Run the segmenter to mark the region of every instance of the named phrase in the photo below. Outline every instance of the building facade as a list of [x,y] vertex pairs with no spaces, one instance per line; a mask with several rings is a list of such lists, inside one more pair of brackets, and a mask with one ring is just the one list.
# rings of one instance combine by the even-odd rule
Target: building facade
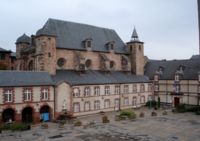
[[167,60],[159,61],[151,61],[147,63],[146,68],[145,74],[149,77],[152,82],[154,86],[154,94],[156,98],[160,97],[161,102],[170,105],[174,107],[178,106],[180,104],[199,105],[200,103],[200,76],[199,72],[200,68],[200,58],[197,56],[195,56],[190,59],[186,60],[179,60],[165,61]]
[[[143,43],[139,39],[136,30],[134,29],[130,42],[124,43],[114,30],[105,28],[53,19],[49,19],[42,28],[37,31],[36,34],[30,37],[24,34],[16,40],[16,69],[19,71],[5,72],[1,72],[0,77],[5,75],[6,73],[10,73],[11,78],[6,80],[12,84],[11,86],[0,79],[0,94],[3,99],[7,99],[7,95],[14,94],[13,102],[0,101],[1,115],[1,121],[7,122],[10,119],[18,121],[28,122],[27,119],[33,119],[29,122],[37,122],[38,120],[55,119],[59,117],[64,112],[68,112],[74,116],[78,116],[91,114],[128,108],[136,108],[145,105],[146,101],[152,96],[152,85],[148,78],[144,74],[144,48]],[[19,73],[23,74],[24,70],[28,75],[24,75],[23,84],[12,83],[13,78],[18,82],[22,81],[20,77],[16,77]],[[32,98],[28,103],[23,102],[24,95],[30,95],[31,92]],[[45,74],[48,83],[40,78],[41,73]],[[48,93],[48,99],[43,100],[44,94]],[[40,110],[44,105],[47,110]],[[7,91],[7,88],[11,89],[11,91]],[[39,84],[35,85],[36,81]],[[25,111],[32,111],[28,113]]]

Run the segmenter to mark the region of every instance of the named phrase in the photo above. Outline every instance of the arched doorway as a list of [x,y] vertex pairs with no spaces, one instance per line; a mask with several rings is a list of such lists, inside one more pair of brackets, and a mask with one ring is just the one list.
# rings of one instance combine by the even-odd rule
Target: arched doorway
[[51,115],[50,107],[47,105],[43,106],[40,108],[40,117],[41,121],[46,121],[44,122],[49,121],[50,121],[50,116],[51,118],[50,113]]
[[15,119],[15,111],[13,109],[9,108],[7,109],[5,109],[2,114],[2,121],[4,122],[8,122],[16,120]]
[[31,107],[27,107],[23,109],[22,114],[22,122],[26,123],[30,123],[33,122],[33,109]]

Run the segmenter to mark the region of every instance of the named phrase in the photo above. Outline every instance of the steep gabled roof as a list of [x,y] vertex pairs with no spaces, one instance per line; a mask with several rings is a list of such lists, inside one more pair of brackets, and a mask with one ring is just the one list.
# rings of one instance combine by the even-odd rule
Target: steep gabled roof
[[49,85],[53,85],[53,82],[50,76],[47,72],[42,72],[24,71],[0,71],[0,86],[4,87],[19,86],[40,86]]
[[137,83],[149,82],[149,80],[147,76],[134,75],[130,73],[125,73],[120,71],[116,71],[108,73],[101,71],[88,70],[82,74],[81,74],[78,72],[71,70],[57,70],[56,75],[52,77],[56,84],[58,84],[62,82],[66,82],[70,84],[71,85],[89,85],[108,84],[115,84],[130,83],[134,83],[139,82]]
[[53,19],[49,19],[43,27],[43,28],[37,31],[36,36],[45,35],[56,36],[56,44],[57,48],[63,48],[77,50],[86,50],[84,47],[83,42],[85,39],[90,38],[92,39],[92,50],[95,51],[105,52],[109,52],[109,51],[106,47],[106,43],[113,41],[115,42],[115,49],[114,49],[116,53],[126,53],[125,46],[124,42],[123,42],[114,30],[106,28],[98,27],[90,25],[77,23],[59,20]]
[[187,60],[174,60],[168,61],[164,60],[162,61],[151,61],[146,64],[145,69],[145,75],[152,79],[154,78],[154,74],[158,71],[159,67],[162,67],[163,69],[163,71],[161,75],[160,74],[160,79],[163,80],[174,80],[175,73],[176,73],[180,66],[184,66],[183,75],[182,73],[181,79],[188,80],[197,80],[198,78],[198,73],[200,70],[200,59],[189,59]]

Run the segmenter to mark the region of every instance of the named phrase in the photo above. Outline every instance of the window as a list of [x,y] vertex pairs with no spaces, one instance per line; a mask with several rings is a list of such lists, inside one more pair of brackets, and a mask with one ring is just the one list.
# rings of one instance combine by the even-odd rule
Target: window
[[174,85],[174,91],[177,93],[181,92],[180,91],[180,85]]
[[74,112],[80,112],[80,103],[75,103],[74,102],[73,107]]
[[89,87],[85,87],[84,94],[84,96],[90,96],[90,88]]
[[124,85],[124,93],[127,94],[129,93],[129,85]]
[[25,101],[31,101],[32,99],[32,90],[30,88],[26,88],[26,90],[25,88],[23,92],[24,98],[23,96],[24,100]]
[[84,110],[86,111],[90,111],[90,102],[88,101],[86,101],[84,105]]
[[63,67],[65,64],[66,60],[64,58],[60,58],[57,60],[57,64],[59,67]]
[[120,87],[121,86],[117,85],[115,87],[115,94],[120,94]]
[[90,48],[91,48],[91,40],[87,40],[87,47]]
[[115,107],[119,107],[119,98],[115,98]]
[[108,99],[104,100],[104,108],[110,108],[110,101],[111,100]]
[[126,97],[124,99],[124,106],[128,106],[129,104],[129,99],[130,98]]
[[48,56],[49,57],[51,57],[51,53],[49,51]]
[[154,81],[158,81],[158,75],[154,75]]
[[136,93],[137,91],[137,85],[135,84],[133,84],[133,93]]
[[154,91],[159,91],[159,85],[154,85]]
[[98,100],[94,101],[94,108],[95,110],[99,110],[100,108],[100,102],[101,101]]
[[200,93],[200,84],[198,87],[198,93]]
[[0,60],[5,60],[5,54],[4,53],[0,53]]
[[179,81],[179,75],[176,74],[175,77],[175,81]]
[[115,66],[115,62],[114,61],[110,61],[110,67],[112,70]]
[[92,62],[90,59],[87,59],[85,63],[85,66],[88,68],[91,66]]
[[132,102],[132,106],[135,107],[137,106],[137,97],[133,97]]
[[100,96],[100,88],[96,86],[95,88],[94,86],[94,95],[96,96]]
[[140,92],[145,92],[145,88],[144,84],[141,84],[140,87]]
[[143,104],[145,103],[145,96],[141,96],[140,99],[140,103]]
[[110,95],[110,86],[105,86],[105,95]]
[[148,84],[148,91],[151,92],[152,90],[152,84]]
[[43,88],[41,92],[41,100],[48,100],[49,98],[49,89],[47,88]]
[[76,97],[80,97],[80,89],[76,87],[76,88],[73,89],[73,96]]
[[4,102],[13,102],[13,91],[11,90],[5,90],[4,95]]

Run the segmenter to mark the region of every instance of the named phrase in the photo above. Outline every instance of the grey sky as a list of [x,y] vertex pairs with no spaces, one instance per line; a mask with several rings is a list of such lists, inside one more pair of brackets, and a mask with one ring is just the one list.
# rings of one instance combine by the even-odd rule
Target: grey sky
[[48,18],[53,18],[70,21],[89,24],[113,29],[117,32],[124,42],[129,41],[134,26],[136,26],[137,31],[141,40],[145,42],[145,55],[153,59],[160,59],[164,58],[171,59],[175,58],[179,59],[188,58],[194,54],[198,54],[198,37],[197,0],[0,0],[0,43],[1,47],[15,51],[15,42],[18,37],[24,33],[29,35],[37,33],[35,32],[44,25]]

